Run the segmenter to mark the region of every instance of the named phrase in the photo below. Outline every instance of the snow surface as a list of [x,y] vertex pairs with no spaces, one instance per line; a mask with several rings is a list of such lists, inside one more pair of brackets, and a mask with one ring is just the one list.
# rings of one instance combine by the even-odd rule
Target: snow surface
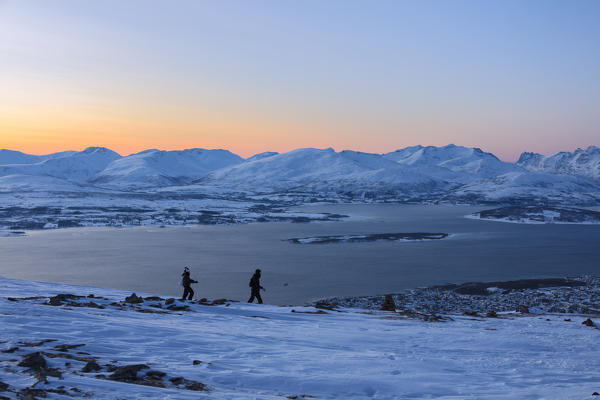
[[[109,307],[108,302],[123,300],[128,293],[114,290],[24,281],[0,278],[0,350],[19,349],[11,353],[0,352],[0,380],[16,390],[34,385],[38,388],[77,388],[93,399],[285,399],[305,395],[320,399],[590,399],[593,392],[600,390],[600,329],[581,325],[585,317],[557,315],[521,317],[514,314],[488,319],[454,316],[452,321],[437,323],[406,319],[389,312],[350,310],[313,314],[314,308],[229,303],[219,306],[190,305],[191,311],[150,314],[135,311],[150,308],[147,301],[140,307]],[[63,379],[48,377],[48,384],[39,383],[17,364],[23,355],[42,350],[48,353],[58,353],[53,346],[84,344],[66,353],[76,355],[78,350],[96,358],[99,365],[147,364],[152,369],[208,384],[209,392],[195,392],[172,387],[157,388],[95,378],[97,373],[80,373],[84,363],[73,359],[47,358],[50,367],[63,369]],[[108,305],[104,309],[44,305],[47,299],[9,301],[8,297],[52,296],[60,293],[95,294],[94,302]],[[48,399],[72,398],[50,393]],[[16,398],[13,392],[1,392],[10,399]],[[50,343],[35,344],[46,339],[55,339]],[[193,359],[202,362],[193,366]]]
[[300,203],[320,201],[404,201],[417,202],[446,201],[470,202],[491,201],[539,201],[585,205],[597,205],[600,201],[600,149],[594,147],[544,158],[532,153],[524,154],[518,164],[503,162],[493,155],[477,148],[449,145],[443,147],[415,146],[384,154],[375,154],[346,150],[337,152],[332,149],[298,149],[284,153],[264,152],[246,159],[225,150],[190,149],[179,151],[148,150],[123,157],[107,148],[92,147],[80,152],[70,151],[43,156],[34,156],[8,150],[0,150],[0,192],[35,191],[77,193],[104,190],[135,192],[182,192],[214,196],[277,196],[276,200]]
[[430,189],[442,183],[414,169],[402,166],[379,155],[349,151],[336,152],[332,149],[320,149],[306,148],[275,155],[216,171],[209,175],[204,182],[248,189],[271,190],[286,190],[302,188],[315,191],[326,190],[332,187],[347,190],[381,187],[393,188]]
[[600,179],[600,148],[594,146],[590,146],[584,150],[579,148],[572,152],[559,152],[549,156],[544,156],[540,154],[528,152],[522,153],[517,164],[531,171],[540,171],[558,174],[571,174],[580,175],[596,179]]
[[523,200],[551,201],[566,204],[571,202],[588,203],[596,203],[600,198],[600,183],[589,178],[573,175],[562,175],[557,179],[557,175],[547,173],[525,172],[511,172],[493,178],[480,180],[464,185],[451,194],[457,198],[477,198],[488,201],[504,202],[508,201]]
[[92,179],[94,183],[134,187],[143,186],[167,186],[187,182],[201,177],[212,171],[243,162],[242,158],[226,150],[191,149],[180,151],[162,151],[152,149],[135,154],[114,161]]
[[511,172],[523,170],[514,164],[501,161],[497,157],[478,148],[469,148],[451,144],[443,147],[427,146],[414,146],[384,154],[384,157],[404,165],[408,165],[425,169],[429,173],[442,179],[450,179],[463,182],[471,181],[475,179],[488,178]]

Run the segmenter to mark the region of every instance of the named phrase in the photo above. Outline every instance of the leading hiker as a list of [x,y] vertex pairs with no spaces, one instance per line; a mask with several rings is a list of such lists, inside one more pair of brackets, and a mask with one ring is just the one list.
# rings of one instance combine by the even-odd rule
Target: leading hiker
[[189,267],[185,267],[183,272],[182,275],[182,279],[181,283],[184,288],[184,290],[183,295],[181,300],[184,301],[187,299],[192,301],[194,294],[194,292],[190,285],[193,283],[199,283],[195,280],[191,279],[190,274],[190,269]]

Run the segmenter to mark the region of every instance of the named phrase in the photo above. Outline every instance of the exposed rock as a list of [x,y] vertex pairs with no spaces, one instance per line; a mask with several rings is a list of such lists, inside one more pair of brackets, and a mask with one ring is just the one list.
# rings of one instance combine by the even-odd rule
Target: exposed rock
[[527,306],[521,305],[518,307],[517,307],[516,311],[520,313],[529,313],[529,308]]
[[150,368],[144,364],[137,364],[135,365],[130,365],[116,368],[116,369],[108,378],[112,380],[131,383],[135,383],[138,379],[137,374],[140,370]]
[[206,391],[208,390],[205,384],[202,383],[197,381],[189,380],[185,379],[184,385],[185,389],[193,391]]
[[317,301],[314,306],[315,308],[328,310],[333,311],[335,311],[333,306],[328,303],[329,302],[323,301]]
[[152,379],[161,379],[166,376],[166,373],[161,371],[153,370],[146,372],[146,376]]
[[172,377],[174,378],[169,378],[169,381],[175,385],[180,385],[184,382],[185,378],[181,377]]
[[212,301],[212,305],[222,305],[226,303],[227,301],[227,299],[222,298],[220,299],[216,299]]
[[18,350],[19,350],[19,347],[15,347],[17,346],[4,350],[0,351],[3,353],[13,353]]
[[8,389],[9,385],[1,381],[0,382],[0,391],[6,391]]
[[47,363],[45,359],[40,352],[35,352],[24,356],[22,360],[18,364],[18,366],[25,367],[33,371],[37,371],[38,372],[43,370],[47,368]]
[[52,306],[59,306],[66,302],[70,300],[75,300],[83,298],[83,296],[79,296],[70,294],[58,294],[58,295],[51,297],[50,298],[48,304]]
[[89,302],[84,304],[83,305],[83,306],[93,308],[102,309],[106,308],[102,305],[100,305],[94,302]]
[[131,295],[125,298],[125,301],[126,303],[135,304],[143,303],[144,299],[140,296],[138,296],[134,293],[131,294]]
[[101,370],[101,366],[94,360],[90,360],[92,361],[87,362],[87,364],[83,367],[81,371],[85,373],[88,373],[93,371],[96,372],[100,370]]
[[387,294],[389,295],[386,295],[382,304],[380,310],[385,311],[390,311],[395,312],[396,310],[396,305],[391,295]]
[[37,347],[41,346],[46,343],[54,342],[57,340],[55,339],[45,339],[38,342],[20,342],[18,343],[26,347]]
[[173,304],[166,308],[171,311],[188,311],[189,309],[189,307],[185,305],[183,306],[178,306],[174,304]]
[[179,386],[183,385],[185,389],[195,391],[206,391],[208,390],[205,384],[195,381],[186,379],[182,377],[175,377],[169,379],[170,382],[177,386]]
[[497,313],[493,310],[489,311],[486,315],[486,317],[491,318],[498,318],[498,317]]
[[582,322],[582,324],[590,327],[595,327],[595,323],[589,318],[587,319],[586,320]]
[[146,301],[163,301],[164,299],[160,297],[156,296],[150,296],[143,299]]
[[193,365],[198,365],[202,363],[202,361],[198,360],[193,360]]
[[85,344],[81,344],[69,345],[62,344],[64,345],[58,345],[54,347],[54,350],[62,352],[66,352],[71,349],[79,348],[80,347],[85,346]]
[[165,301],[165,305],[170,305],[174,303],[175,301],[175,299],[174,298],[170,298]]

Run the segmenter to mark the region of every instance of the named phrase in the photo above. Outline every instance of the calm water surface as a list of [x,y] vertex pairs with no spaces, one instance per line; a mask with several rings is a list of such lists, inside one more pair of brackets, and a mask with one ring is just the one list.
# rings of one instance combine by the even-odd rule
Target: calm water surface
[[[328,296],[381,294],[411,287],[453,282],[496,280],[588,274],[600,275],[600,225],[524,225],[464,219],[465,215],[484,208],[467,206],[344,205],[302,207],[303,211],[344,213],[354,217],[346,221],[303,224],[285,223],[259,223],[244,225],[193,226],[169,228],[92,228],[29,232],[28,237],[0,238],[0,276],[116,288],[133,291],[180,295],[179,279],[184,265],[192,266],[192,277],[200,282],[194,286],[196,297],[226,298],[244,300],[249,296],[248,279],[258,265],[263,271],[263,284],[267,289],[263,296],[266,302],[278,304],[300,304],[316,298]],[[299,245],[286,242],[287,238],[326,235],[420,231],[425,232],[446,232],[454,235],[449,239],[425,242],[379,242],[343,244]]]

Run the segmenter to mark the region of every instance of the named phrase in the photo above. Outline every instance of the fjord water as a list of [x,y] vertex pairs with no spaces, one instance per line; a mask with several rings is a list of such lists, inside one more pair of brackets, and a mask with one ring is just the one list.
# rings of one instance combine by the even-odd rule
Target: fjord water
[[[301,207],[301,211],[339,213],[352,216],[344,221],[301,224],[295,223],[257,223],[245,225],[211,225],[176,227],[90,228],[27,232],[29,236],[0,238],[0,274],[7,277],[115,288],[131,291],[180,296],[180,275],[184,266],[191,266],[193,278],[200,282],[194,286],[197,298],[204,297],[246,300],[249,295],[248,280],[256,267],[263,269],[263,283],[267,290],[263,296],[266,302],[277,304],[301,304],[320,297],[383,294],[406,288],[447,283],[600,274],[600,225],[528,225],[466,219],[464,215],[481,210],[487,207],[436,205],[380,205],[323,205]],[[438,241],[345,243],[304,245],[288,243],[285,239],[312,236],[393,232],[444,232],[452,234],[450,238]]]

